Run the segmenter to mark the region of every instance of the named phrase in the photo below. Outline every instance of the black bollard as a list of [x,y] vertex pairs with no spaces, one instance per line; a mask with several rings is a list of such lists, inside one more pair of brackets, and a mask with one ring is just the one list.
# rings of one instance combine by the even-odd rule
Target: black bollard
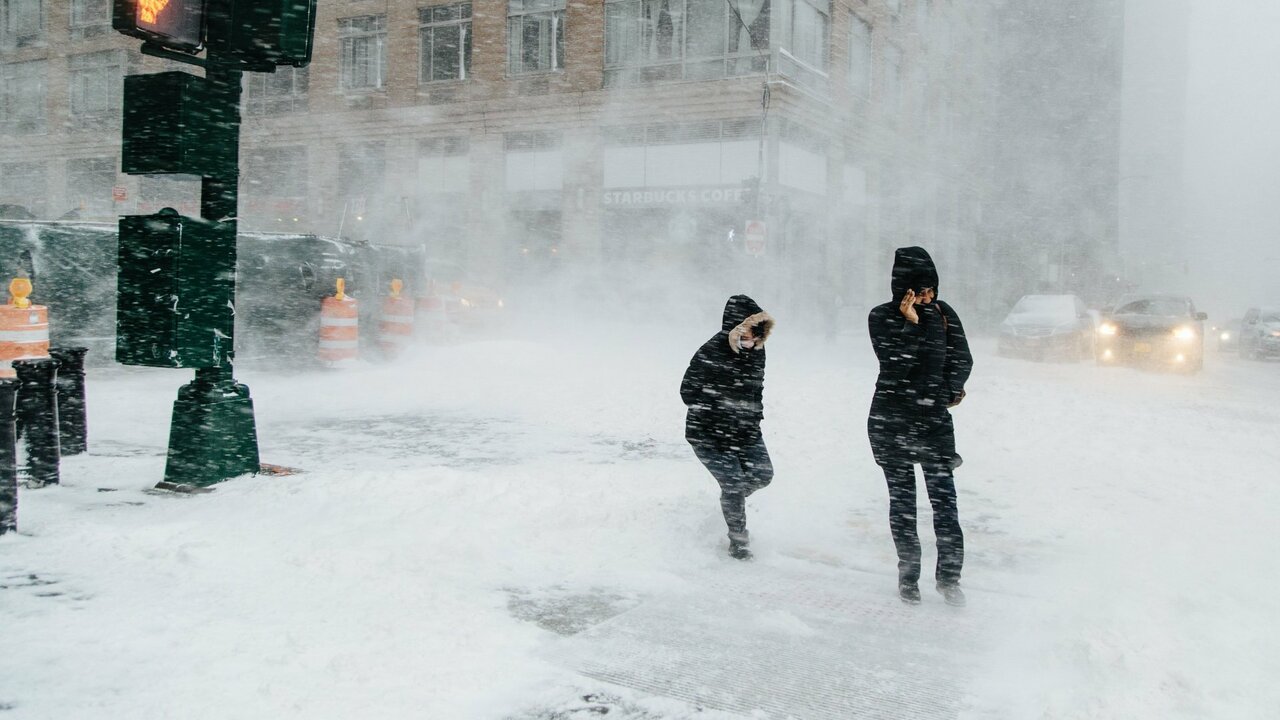
[[58,402],[58,414],[61,456],[68,456],[82,453],[87,450],[87,420],[85,394],[85,378],[84,361],[88,348],[84,347],[59,347],[50,349],[50,355],[60,363],[57,374]]
[[0,535],[17,530],[17,505],[18,499],[16,453],[15,409],[18,385],[18,380],[10,378],[0,378]]
[[60,445],[59,438],[57,396],[57,377],[58,361],[51,358],[13,360],[19,383],[17,406],[18,434],[22,436],[26,445],[27,466],[32,482],[38,486],[59,484]]

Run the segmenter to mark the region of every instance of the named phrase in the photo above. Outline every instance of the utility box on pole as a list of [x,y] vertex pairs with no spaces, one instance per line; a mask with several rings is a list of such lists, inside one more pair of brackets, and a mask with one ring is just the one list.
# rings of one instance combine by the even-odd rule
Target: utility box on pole
[[204,220],[183,217],[168,209],[153,216],[124,216],[120,222],[116,361],[128,365],[173,368],[212,368],[227,365],[234,325],[233,299],[235,276],[235,254],[223,240],[226,230]]

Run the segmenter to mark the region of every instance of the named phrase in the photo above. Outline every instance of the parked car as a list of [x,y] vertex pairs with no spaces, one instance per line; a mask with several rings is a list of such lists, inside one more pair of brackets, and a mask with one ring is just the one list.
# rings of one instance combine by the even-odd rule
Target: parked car
[[997,350],[1000,355],[1008,357],[1028,357],[1039,360],[1048,359],[1061,359],[1076,361],[1092,357],[1095,340],[1095,319],[1078,296],[1068,294],[1064,295],[1026,295],[1018,301],[1001,325]]
[[1242,357],[1249,359],[1260,359],[1280,357],[1280,308],[1250,308],[1242,320],[1239,338],[1239,351]]
[[1126,365],[1174,368],[1194,372],[1203,368],[1204,325],[1207,315],[1196,310],[1190,298],[1181,296],[1153,295],[1131,298],[1121,303],[1098,327],[1097,362],[1104,365]]

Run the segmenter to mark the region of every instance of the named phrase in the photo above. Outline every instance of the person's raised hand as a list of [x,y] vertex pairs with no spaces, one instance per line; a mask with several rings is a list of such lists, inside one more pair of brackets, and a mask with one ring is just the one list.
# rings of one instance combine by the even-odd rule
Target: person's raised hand
[[901,313],[908,322],[915,324],[919,324],[919,316],[915,308],[917,297],[914,290],[908,290],[900,304],[899,309]]

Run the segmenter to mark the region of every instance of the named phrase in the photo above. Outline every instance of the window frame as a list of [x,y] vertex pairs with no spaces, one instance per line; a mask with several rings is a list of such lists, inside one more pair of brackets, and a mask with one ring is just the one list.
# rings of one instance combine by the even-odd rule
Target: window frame
[[[48,113],[48,59],[35,59],[24,61],[0,64],[0,129],[10,134],[39,134],[47,131]],[[38,101],[34,101],[15,91],[13,83],[20,81],[33,81],[37,88]],[[32,67],[32,77],[21,77],[17,70],[22,67]],[[27,116],[13,110],[22,108],[33,108],[36,113],[31,116]],[[25,89],[26,82],[19,85]],[[34,127],[24,127],[27,123]]]
[[[388,23],[386,14],[369,14],[338,19],[339,59],[339,71],[338,75],[339,87],[344,93],[355,94],[386,92],[388,77]],[[352,85],[354,67],[348,64],[348,58],[353,55],[354,44],[358,41],[371,42],[376,50],[377,83],[373,84]],[[376,25],[373,29],[356,28],[355,24],[360,21],[370,21]]]
[[[45,198],[48,192],[48,182],[49,172],[47,162],[36,160],[32,161],[13,161],[0,164],[0,197],[10,201],[17,198],[39,200]],[[29,210],[31,205],[23,203]]]
[[[79,53],[67,56],[68,67],[67,100],[68,117],[75,123],[80,124],[105,120],[119,120],[123,105],[123,79],[126,72],[126,59],[123,50],[103,50],[84,53]],[[82,75],[102,73],[106,76],[98,79],[102,82],[102,90],[106,99],[103,107],[97,109],[77,108],[77,81]],[[110,58],[110,63],[92,63],[90,58]],[[85,62],[85,67],[75,67],[77,62]]]
[[[68,11],[68,24],[71,29],[81,29],[107,26],[111,24],[113,8],[112,0],[70,0]],[[77,21],[77,7],[81,8],[90,3],[101,4],[103,13],[95,19]]]
[[[606,87],[647,85],[652,83],[715,80],[752,74],[767,69],[776,46],[773,36],[775,27],[774,18],[779,0],[767,0],[757,16],[751,23],[752,28],[764,16],[765,50],[754,48],[754,37],[749,37],[747,49],[730,50],[731,39],[739,37],[742,28],[737,15],[724,0],[703,3],[708,7],[715,6],[719,12],[720,31],[719,52],[711,54],[691,54],[689,28],[692,17],[695,23],[706,21],[706,16],[693,17],[690,5],[699,0],[671,0],[680,7],[672,13],[678,20],[680,29],[671,38],[674,51],[670,58],[647,58],[610,62],[612,37],[610,21],[619,17],[624,22],[634,22],[637,35],[629,36],[638,46],[643,45],[645,26],[643,10],[650,0],[605,0],[604,69]],[[721,63],[720,72],[710,76],[690,72],[690,68],[706,67],[711,63]],[[634,3],[636,12],[630,15],[622,12],[610,12],[610,8]],[[765,59],[765,68],[755,68],[757,59]],[[678,72],[668,72],[667,68],[676,68]]]
[[[256,117],[277,116],[308,110],[309,105],[310,67],[279,66],[274,73],[245,73],[242,90],[242,106],[246,116]],[[269,92],[271,81],[286,75],[290,77],[290,90],[288,94]],[[273,102],[278,104],[287,99],[289,103],[289,109],[268,109]],[[299,82],[300,75],[304,81]]]
[[[114,201],[110,199],[112,191],[119,177],[117,157],[113,156],[68,157],[65,167],[65,181],[66,201],[70,204],[74,202],[76,208],[85,210],[90,217],[104,217],[114,213]],[[89,202],[80,203],[79,198],[72,192],[73,181],[100,175],[103,180],[110,175],[110,182],[105,184],[106,198],[99,200],[90,198]],[[86,170],[73,167],[77,164],[92,162],[103,162],[105,167]],[[97,212],[100,208],[106,212]]]
[[[852,96],[869,101],[871,97],[874,80],[875,61],[874,56],[874,32],[872,24],[851,10],[850,14],[849,49],[849,60],[847,69],[846,86]],[[861,55],[855,55],[855,38],[865,39],[865,46]],[[857,35],[853,29],[860,26],[865,30],[865,35]],[[866,64],[860,73],[856,72],[860,63]],[[856,82],[852,79],[858,74],[861,78]]]
[[[567,0],[507,0],[507,75],[513,78],[562,73],[567,59],[567,41],[565,35]],[[514,29],[517,18],[521,19],[545,14],[551,21],[551,42],[550,67],[546,68],[524,69],[523,62],[524,50],[523,33],[517,34]],[[518,70],[514,61],[521,59],[521,66]],[[518,10],[512,10],[518,3],[522,8]],[[514,44],[519,38],[519,45]]]
[[[808,0],[783,0],[788,4],[783,37],[777,44],[778,51],[808,70],[819,74],[824,78],[829,77],[831,17],[829,3],[825,9],[821,3]],[[818,51],[821,57],[816,65],[809,59],[801,56],[797,51],[797,8],[802,5],[806,6],[822,20],[821,32],[817,35],[820,45]]]
[[[465,82],[471,78],[471,66],[473,50],[473,2],[467,1],[419,7],[418,39],[419,50],[418,73],[418,85],[423,86]],[[435,79],[429,78],[429,73],[434,70],[434,29],[459,26],[458,57],[459,76],[453,78]],[[457,18],[441,21],[432,19],[424,20],[422,16],[434,14],[438,9],[451,8],[458,10]],[[433,36],[430,49],[425,38],[429,30]]]
[[[45,23],[44,0],[0,0],[0,45],[7,48],[20,47],[26,47],[43,44],[45,40]],[[25,3],[35,4],[35,26],[24,34],[12,27],[14,15],[13,7]]]

